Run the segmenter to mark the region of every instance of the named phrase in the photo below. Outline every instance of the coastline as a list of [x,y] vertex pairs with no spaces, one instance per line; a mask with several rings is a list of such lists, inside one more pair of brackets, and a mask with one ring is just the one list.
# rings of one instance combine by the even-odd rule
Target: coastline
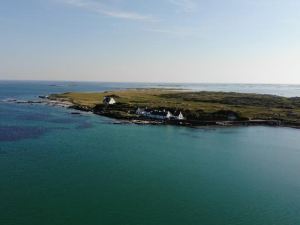
[[54,100],[50,98],[46,98],[48,101],[48,105],[63,107],[77,110],[81,112],[88,112],[92,113],[96,115],[102,116],[118,120],[120,124],[121,123],[127,124],[130,123],[140,125],[163,125],[182,126],[195,128],[212,127],[236,127],[259,126],[284,127],[300,129],[300,124],[296,123],[295,124],[291,123],[287,123],[283,121],[277,120],[266,120],[258,119],[252,120],[232,121],[228,120],[208,121],[184,120],[180,121],[172,120],[161,120],[151,119],[143,117],[129,117],[117,115],[106,111],[99,111],[94,109],[94,108],[76,104],[71,101],[62,100],[58,99]]
[[[55,94],[51,94],[47,96],[41,96],[36,100],[24,100],[10,99],[2,100],[2,102],[20,104],[41,104],[78,110],[70,112],[72,114],[81,114],[81,112],[87,112],[117,120],[117,123],[145,125],[167,125],[191,127],[197,128],[204,127],[272,126],[273,127],[287,127],[300,129],[300,106],[298,104],[299,98],[289,98],[267,95],[236,93],[214,92],[193,92],[163,89],[127,89],[125,90],[100,92],[94,93],[83,93],[85,92]],[[153,111],[177,113],[183,113],[184,119],[171,118],[163,119],[151,118],[142,114],[136,113],[142,107],[150,109]],[[102,102],[102,97],[113,96],[117,99],[111,105]],[[255,117],[247,112],[255,113]],[[220,101],[226,102],[221,106]],[[187,98],[191,96],[191,100]],[[259,107],[254,106],[259,104]],[[230,99],[233,95],[234,98]]]

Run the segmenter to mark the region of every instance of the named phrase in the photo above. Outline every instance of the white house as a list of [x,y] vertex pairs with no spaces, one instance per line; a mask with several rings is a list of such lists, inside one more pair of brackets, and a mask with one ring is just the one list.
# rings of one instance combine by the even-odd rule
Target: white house
[[147,116],[154,119],[166,120],[164,119],[170,119],[174,116],[170,113],[172,112],[167,111],[163,110],[165,111],[161,111],[155,110],[153,111]]
[[169,110],[166,115],[166,118],[169,119],[173,116],[171,112]]
[[105,96],[103,99],[103,104],[108,105],[112,105],[116,104],[116,102],[114,98],[113,97]]
[[184,120],[185,119],[181,111],[176,117],[177,120]]
[[144,116],[149,118],[162,120],[171,119],[173,116],[171,112],[169,111],[162,110],[164,111],[156,110],[151,110],[138,108],[136,111],[136,114],[139,115]]

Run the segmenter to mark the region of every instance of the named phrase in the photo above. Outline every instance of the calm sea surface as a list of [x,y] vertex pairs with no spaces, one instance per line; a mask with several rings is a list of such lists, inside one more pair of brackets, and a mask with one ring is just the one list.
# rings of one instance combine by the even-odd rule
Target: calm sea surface
[[[144,126],[115,124],[116,121],[91,114],[74,115],[67,109],[38,105],[23,105],[1,102],[0,107],[0,224],[7,225],[192,225],[295,225],[300,224],[300,130],[285,128],[255,127],[212,129],[196,129],[167,126]],[[178,84],[174,85],[118,83],[25,82],[16,82],[0,81],[0,101],[10,98],[25,99],[36,99],[38,95],[70,91],[100,91],[133,87],[173,87],[197,90],[237,91],[292,96],[300,96],[300,86],[278,85],[264,85]]]

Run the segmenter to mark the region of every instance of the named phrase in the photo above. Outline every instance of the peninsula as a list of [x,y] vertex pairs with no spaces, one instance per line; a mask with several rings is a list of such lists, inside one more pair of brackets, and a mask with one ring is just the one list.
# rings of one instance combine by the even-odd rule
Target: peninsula
[[225,92],[206,92],[202,91],[198,92],[182,90],[168,89],[128,89],[126,90],[110,91],[95,93],[82,93],[76,92],[72,93],[54,94],[47,97],[50,100],[68,104],[72,108],[85,111],[90,111],[97,114],[109,117],[133,122],[134,123],[167,124],[191,126],[208,126],[261,125],[300,127],[300,97],[287,98],[279,96],[271,95]]

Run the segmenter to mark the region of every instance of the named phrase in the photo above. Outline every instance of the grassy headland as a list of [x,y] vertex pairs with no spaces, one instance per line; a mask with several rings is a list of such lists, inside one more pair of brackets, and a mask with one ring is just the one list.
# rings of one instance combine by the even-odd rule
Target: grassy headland
[[[135,113],[137,108],[144,108],[162,110],[164,109],[172,112],[181,111],[186,119],[185,124],[199,125],[204,124],[209,125],[218,122],[228,122],[229,115],[234,115],[235,119],[227,124],[246,124],[246,125],[258,123],[274,125],[300,126],[300,98],[289,98],[271,95],[251,94],[227,92],[195,92],[164,89],[127,89],[129,90],[112,91],[97,93],[67,93],[50,95],[49,99],[54,100],[70,102],[74,104],[73,108],[89,111],[114,118],[131,120],[142,119]],[[117,102],[117,104],[107,106],[102,103],[104,96],[112,96]]]

